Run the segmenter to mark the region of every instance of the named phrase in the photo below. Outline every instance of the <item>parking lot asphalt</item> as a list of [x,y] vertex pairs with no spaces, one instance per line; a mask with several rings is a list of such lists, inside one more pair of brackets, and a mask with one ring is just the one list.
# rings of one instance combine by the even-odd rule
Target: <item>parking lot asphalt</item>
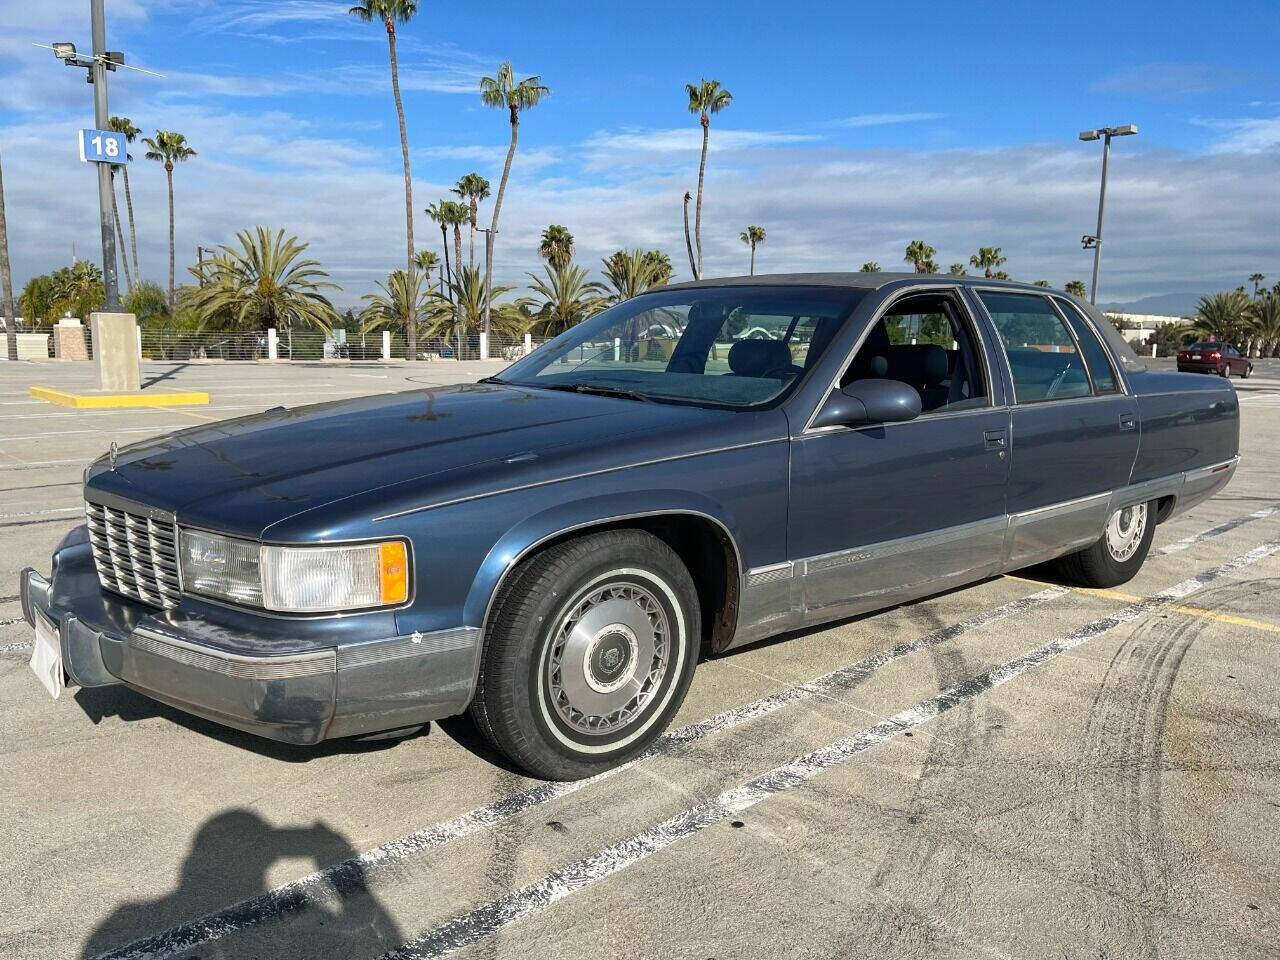
[[27,387],[91,388],[91,364],[0,363],[0,842],[8,880],[0,889],[0,958],[258,958],[501,957],[1003,957],[1007,958],[1278,957],[1280,934],[1280,361],[1258,361],[1254,378],[1234,381],[1242,399],[1242,466],[1221,494],[1161,527],[1139,577],[1114,591],[1078,590],[1026,576],[1006,577],[703,662],[671,733],[631,766],[585,783],[544,785],[498,765],[462,719],[399,743],[284,747],[189,717],[121,688],[71,691],[54,702],[27,669],[31,637],[16,600],[17,572],[28,563],[47,571],[50,550],[81,517],[80,472],[109,445],[266,408],[478,379],[501,364],[439,363],[144,363],[148,389],[209,390],[209,407],[73,410],[30,399]]

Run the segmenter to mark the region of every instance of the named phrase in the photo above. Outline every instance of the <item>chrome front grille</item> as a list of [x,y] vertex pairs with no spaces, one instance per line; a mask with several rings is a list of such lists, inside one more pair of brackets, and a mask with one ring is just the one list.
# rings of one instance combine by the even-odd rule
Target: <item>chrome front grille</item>
[[104,588],[152,605],[166,608],[175,606],[180,594],[175,526],[170,522],[86,501],[86,517],[95,564],[100,581]]

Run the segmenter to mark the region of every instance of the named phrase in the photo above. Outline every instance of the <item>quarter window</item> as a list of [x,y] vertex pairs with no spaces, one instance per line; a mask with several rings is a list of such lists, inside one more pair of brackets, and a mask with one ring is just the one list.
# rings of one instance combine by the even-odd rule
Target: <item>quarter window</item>
[[1083,352],[1097,393],[1112,393],[1119,392],[1119,387],[1107,353],[1092,328],[1074,306],[1062,300],[1056,300],[1072,329]]
[[1017,403],[1024,403],[1089,396],[1091,392],[1089,377],[1072,335],[1062,319],[1043,296],[999,293],[987,291],[979,294],[990,315],[1004,346],[1009,362]]

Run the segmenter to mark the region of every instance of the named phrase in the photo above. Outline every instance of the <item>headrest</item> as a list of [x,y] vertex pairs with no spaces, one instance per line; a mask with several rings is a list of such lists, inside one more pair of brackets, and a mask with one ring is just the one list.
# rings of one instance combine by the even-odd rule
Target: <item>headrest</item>
[[738,341],[732,347],[728,355],[728,365],[733,373],[741,376],[760,377],[770,374],[774,374],[781,378],[792,363],[791,351],[784,341],[765,339],[747,339]]
[[893,378],[922,385],[935,385],[946,379],[949,374],[949,361],[947,352],[940,346],[932,344],[901,344],[890,347],[887,358],[890,374]]

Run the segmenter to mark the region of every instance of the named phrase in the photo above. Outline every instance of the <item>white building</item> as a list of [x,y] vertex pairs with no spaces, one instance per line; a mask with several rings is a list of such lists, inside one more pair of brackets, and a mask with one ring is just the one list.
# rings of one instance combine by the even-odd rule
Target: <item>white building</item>
[[1107,311],[1106,316],[1116,322],[1126,340],[1137,340],[1143,343],[1148,342],[1153,332],[1167,322],[1189,327],[1193,322],[1193,318],[1176,316],[1135,314]]

